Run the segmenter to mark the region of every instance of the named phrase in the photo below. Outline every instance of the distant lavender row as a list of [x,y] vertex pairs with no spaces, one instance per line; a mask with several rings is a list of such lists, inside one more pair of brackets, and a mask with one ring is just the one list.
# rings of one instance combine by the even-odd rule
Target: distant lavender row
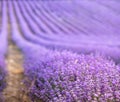
[[[5,61],[5,57],[7,50],[8,43],[7,42],[7,24],[8,20],[7,15],[7,11],[6,2],[1,2],[2,4],[2,17],[1,15],[2,19],[1,17],[2,22],[0,36],[0,96],[3,89],[4,89],[6,85],[5,81],[6,71],[5,66],[6,68]],[[3,101],[1,99],[1,95],[0,97],[0,101]]]
[[[26,31],[28,31],[32,30],[33,32],[30,33],[30,31],[29,34],[32,38],[34,38],[40,40],[46,40],[48,43],[49,40],[53,42],[54,44],[55,40],[57,42],[63,43],[61,42],[66,42],[67,44],[68,40],[70,44],[73,40],[74,41],[72,37],[73,36],[69,36],[65,33],[65,35],[63,36],[58,36],[61,35],[54,32],[51,33],[49,29],[51,27],[46,27],[47,26],[45,25],[44,24],[43,20],[39,19],[39,20],[40,21],[36,20],[40,23],[38,24],[41,25],[43,27],[45,27],[47,28],[43,30],[47,31],[45,32],[49,32],[47,34],[39,29],[36,25],[34,21],[32,20],[34,19],[30,19],[30,17],[26,12],[24,8],[23,9],[22,5],[21,5],[20,9],[17,5],[17,9],[16,7],[17,3],[15,3],[15,7],[17,12],[18,19],[20,20],[20,24],[25,26],[25,25],[31,28]],[[46,19],[47,24],[53,25],[53,24],[47,21],[50,21]],[[36,37],[35,34],[36,36],[38,32],[40,37],[41,38]],[[54,25],[54,31],[57,27]],[[57,32],[60,32],[64,34],[64,32],[62,32],[58,30]],[[23,4],[20,2],[19,2],[19,4]],[[20,14],[23,13],[23,16]],[[76,39],[78,42],[77,38],[76,36]],[[19,12],[22,11],[21,13]],[[23,19],[26,18],[25,20]],[[39,16],[37,17],[39,18]],[[43,16],[42,18],[44,18]],[[25,36],[27,36],[26,34]],[[65,36],[66,34],[67,36]],[[32,33],[34,34],[31,34]],[[29,38],[30,40],[30,37]]]
[[[34,26],[35,24],[35,22],[32,22],[32,18],[31,21],[29,16],[30,15],[25,14],[24,8],[20,14],[20,12],[21,6],[17,6],[17,2],[15,2],[14,5],[16,9],[15,9],[17,16],[19,20],[20,25],[20,29],[21,29],[23,34],[26,39],[35,43],[39,45],[40,45],[51,48],[52,49],[65,49],[72,50],[76,52],[81,53],[99,52],[107,56],[109,56],[116,60],[117,62],[120,57],[119,54],[119,44],[118,37],[119,39],[118,33],[115,37],[113,34],[115,34],[114,29],[110,27],[112,29],[106,29],[107,26],[98,22],[93,19],[92,20],[89,16],[85,16],[88,15],[82,11],[81,10],[82,14],[83,15],[79,14],[79,17],[81,18],[78,19],[79,24],[80,25],[86,26],[88,30],[88,35],[81,34],[81,31],[80,34],[81,35],[74,37],[76,36],[70,35],[69,34],[68,38],[64,36],[62,37],[58,36],[61,34],[56,34],[55,36],[53,31],[53,35],[49,35],[43,36],[45,33],[41,31],[38,32],[40,35],[39,39],[36,35],[38,35],[37,32],[34,34],[35,33],[30,31],[29,26],[34,29],[35,32],[36,30],[35,28],[38,26]],[[37,4],[36,2],[34,3],[29,2],[27,5],[30,6],[31,4]],[[24,20],[23,16],[26,17],[27,22]],[[20,5],[23,3],[19,2],[18,4]],[[38,8],[34,8],[35,11]],[[43,6],[41,7],[44,7],[44,4],[42,4]],[[108,37],[108,33],[109,35],[109,40]],[[113,46],[114,48],[110,47]],[[35,5],[31,6],[33,7]],[[34,17],[37,18],[37,17],[38,16]],[[81,20],[79,20],[79,19],[83,19]],[[39,23],[42,24],[42,22]],[[40,34],[43,33],[43,35]],[[30,5],[28,5],[29,3]],[[63,14],[62,12],[61,14]],[[83,11],[83,8],[82,9]],[[26,16],[25,15],[28,15]],[[39,16],[38,17],[39,19]],[[114,52],[116,53],[113,53]]]

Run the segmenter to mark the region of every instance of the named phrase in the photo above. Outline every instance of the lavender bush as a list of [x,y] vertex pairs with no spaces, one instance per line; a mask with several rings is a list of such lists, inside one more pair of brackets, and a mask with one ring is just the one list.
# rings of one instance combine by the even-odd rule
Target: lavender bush
[[25,75],[27,78],[26,84],[29,88],[29,94],[33,101],[40,99],[41,100],[45,102],[96,102],[119,102],[120,100],[120,73],[120,69],[119,67],[115,65],[115,63],[106,59],[105,58],[98,55],[81,55],[73,54],[69,52],[59,52],[55,51],[57,52],[49,52],[42,56],[38,54],[36,56],[34,53],[34,57],[29,57],[25,59]]

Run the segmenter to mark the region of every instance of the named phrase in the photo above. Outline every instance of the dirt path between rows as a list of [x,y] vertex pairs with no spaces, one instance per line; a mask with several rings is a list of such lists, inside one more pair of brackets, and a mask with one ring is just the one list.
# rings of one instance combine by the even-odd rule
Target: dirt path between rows
[[9,41],[8,52],[7,56],[6,61],[7,66],[6,67],[8,71],[8,74],[6,78],[7,86],[4,90],[3,94],[5,102],[31,102],[30,100],[23,90],[25,87],[22,81],[23,81],[23,67],[22,65],[23,61],[23,57],[21,53],[14,43],[11,40],[10,23],[8,23],[9,38],[8,39]]
[[15,45],[11,43],[9,46],[9,50],[6,62],[7,62],[8,75],[6,79],[7,83],[7,86],[3,93],[4,94],[5,102],[30,102],[30,100],[28,98],[25,94],[23,90],[23,88],[26,86],[24,86],[22,81],[23,79],[23,75],[22,60],[22,54],[21,56],[20,52]]

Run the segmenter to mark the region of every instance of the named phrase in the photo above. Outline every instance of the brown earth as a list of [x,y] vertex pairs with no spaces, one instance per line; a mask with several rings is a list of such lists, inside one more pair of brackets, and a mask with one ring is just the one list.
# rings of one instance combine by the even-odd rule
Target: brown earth
[[30,102],[29,98],[27,96],[23,90],[25,87],[22,81],[23,81],[23,73],[22,60],[22,56],[20,52],[17,48],[13,43],[10,43],[9,48],[8,54],[6,62],[7,63],[8,75],[6,79],[7,83],[7,85],[6,89],[5,89],[3,94],[5,99],[5,102]]

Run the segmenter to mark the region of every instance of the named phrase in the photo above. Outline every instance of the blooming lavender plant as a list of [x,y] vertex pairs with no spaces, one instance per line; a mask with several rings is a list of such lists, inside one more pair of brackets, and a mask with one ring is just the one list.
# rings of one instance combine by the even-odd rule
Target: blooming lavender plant
[[[105,58],[98,55],[81,55],[73,54],[69,52],[60,52],[62,53],[55,51],[57,52],[50,52],[42,56],[38,54],[33,57],[29,58],[31,57],[25,59],[25,75],[27,78],[26,84],[29,88],[29,94],[34,102],[35,99],[39,99],[45,102],[96,102],[119,102],[120,100],[120,73],[120,69],[119,67],[115,65],[115,63],[106,59]],[[41,58],[38,57],[40,56]]]

